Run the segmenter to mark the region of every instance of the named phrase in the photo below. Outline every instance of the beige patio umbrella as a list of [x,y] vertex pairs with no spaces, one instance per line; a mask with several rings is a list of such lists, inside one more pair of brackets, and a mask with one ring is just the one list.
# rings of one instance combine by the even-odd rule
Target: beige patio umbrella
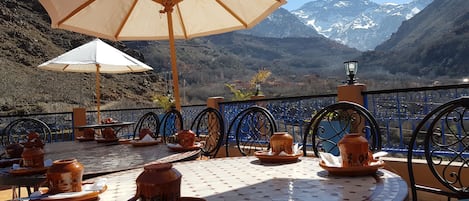
[[105,43],[99,39],[94,39],[94,40],[71,50],[61,55],[38,66],[39,69],[66,72],[96,73],[96,86],[97,108],[97,116],[98,124],[100,121],[100,73],[122,73],[141,72],[151,70],[153,69],[151,67]]
[[180,110],[180,103],[177,66],[174,39],[187,39],[254,27],[258,23],[286,2],[286,0],[75,0],[71,1],[57,0],[39,0],[50,16],[53,28],[59,28],[107,39],[114,40],[169,40],[174,91],[176,107]]

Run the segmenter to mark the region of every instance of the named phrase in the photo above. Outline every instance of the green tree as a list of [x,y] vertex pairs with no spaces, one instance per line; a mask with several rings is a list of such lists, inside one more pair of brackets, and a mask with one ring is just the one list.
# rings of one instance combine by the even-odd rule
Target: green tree
[[235,85],[231,84],[225,84],[225,86],[229,88],[230,92],[234,95],[233,99],[234,101],[241,100],[246,100],[250,98],[251,96],[256,95],[262,95],[262,93],[260,89],[260,84],[265,82],[271,74],[271,72],[267,70],[259,70],[257,74],[254,75],[250,81],[250,88],[246,89],[246,91],[242,91],[242,90],[236,88]]

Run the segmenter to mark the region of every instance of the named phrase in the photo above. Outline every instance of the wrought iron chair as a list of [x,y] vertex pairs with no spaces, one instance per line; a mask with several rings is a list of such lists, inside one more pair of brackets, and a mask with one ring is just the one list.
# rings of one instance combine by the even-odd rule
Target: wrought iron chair
[[134,141],[142,129],[150,129],[152,133],[153,133],[155,138],[157,138],[159,137],[160,127],[160,122],[159,117],[156,113],[152,112],[148,112],[141,117],[140,118],[134,128],[133,137]]
[[[228,134],[234,133],[235,137],[236,144],[238,149],[243,156],[252,155],[257,151],[266,150],[270,149],[270,138],[274,132],[277,132],[277,126],[275,120],[273,116],[266,108],[258,106],[252,106],[238,113],[230,124],[228,130]],[[227,134],[225,145],[226,151],[226,156],[229,156],[229,143],[230,139]]]
[[161,124],[163,130],[162,131],[163,142],[167,143],[169,139],[174,138],[175,135],[178,131],[183,129],[183,118],[180,112],[175,108],[171,108],[171,110],[167,111],[163,117]]
[[201,111],[196,117],[193,121],[191,126],[191,130],[196,133],[196,137],[203,143],[202,149],[202,156],[210,158],[214,158],[216,155],[223,142],[222,142],[224,138],[225,130],[224,120],[220,112],[216,109],[210,107]]
[[[9,144],[25,142],[27,141],[27,137],[30,132],[35,132],[39,135],[41,140],[45,143],[47,142],[52,143],[52,137],[51,130],[48,125],[44,122],[38,119],[32,118],[21,118],[15,120],[11,122],[4,128],[4,132],[2,136],[2,144],[5,146]],[[16,190],[18,189],[18,196],[21,196],[20,192],[21,186],[13,186],[12,188],[13,194],[16,194]],[[31,193],[31,186],[24,186],[26,189],[29,196]]]
[[48,125],[44,122],[38,119],[32,118],[21,118],[13,121],[8,124],[4,129],[4,133],[2,136],[2,143],[4,146],[10,144],[23,142],[27,142],[27,136],[30,132],[34,132],[38,133],[41,139],[44,143],[48,142],[52,142],[52,137],[51,130]]
[[337,144],[340,139],[347,133],[360,133],[369,141],[370,150],[375,151],[381,150],[381,138],[379,126],[375,119],[367,109],[360,105],[352,102],[344,101],[340,101],[340,102],[327,106],[315,114],[307,125],[303,135],[303,153],[305,157],[307,154],[307,149],[311,148],[315,156],[319,156],[319,151],[331,153],[335,155],[339,155],[339,150]]
[[[446,103],[433,110],[423,118],[414,130],[409,143],[407,160],[411,191],[412,191],[412,200],[417,201],[417,190],[447,196],[449,201],[452,198],[465,199],[469,198],[469,180],[467,179],[469,175],[469,138],[468,134],[469,116],[469,97],[462,97]],[[431,177],[437,180],[441,184],[438,186],[424,186],[420,180],[414,176],[416,163],[415,159],[418,155],[425,160],[427,164],[422,164],[425,169],[418,169],[419,172],[425,171],[430,173],[425,174],[425,181]]]

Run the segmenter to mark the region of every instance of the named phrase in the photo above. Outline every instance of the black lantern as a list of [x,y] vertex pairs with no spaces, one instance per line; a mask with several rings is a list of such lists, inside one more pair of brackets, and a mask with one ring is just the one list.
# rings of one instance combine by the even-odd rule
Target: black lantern
[[346,71],[346,74],[349,78],[347,82],[347,84],[351,85],[355,83],[356,83],[355,76],[357,72],[358,66],[358,61],[347,61],[343,63]]

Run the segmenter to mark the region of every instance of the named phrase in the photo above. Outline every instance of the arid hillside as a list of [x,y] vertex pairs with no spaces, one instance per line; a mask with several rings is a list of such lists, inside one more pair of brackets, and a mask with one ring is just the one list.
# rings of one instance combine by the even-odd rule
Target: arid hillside
[[[63,30],[51,29],[49,18],[41,5],[35,0],[18,1],[14,0],[0,1],[0,77],[2,86],[0,90],[0,114],[18,114],[35,112],[56,112],[71,111],[72,106],[88,107],[91,111],[95,103],[95,73],[64,73],[40,70],[35,68],[40,64],[84,43],[91,41],[91,37]],[[151,72],[144,73],[115,75],[111,74],[102,75],[101,89],[102,104],[112,108],[154,106],[151,102],[151,97],[157,93],[162,93],[160,83],[163,83],[155,73]],[[144,62],[143,55],[129,48],[122,43],[113,43],[106,41],[110,44]]]

